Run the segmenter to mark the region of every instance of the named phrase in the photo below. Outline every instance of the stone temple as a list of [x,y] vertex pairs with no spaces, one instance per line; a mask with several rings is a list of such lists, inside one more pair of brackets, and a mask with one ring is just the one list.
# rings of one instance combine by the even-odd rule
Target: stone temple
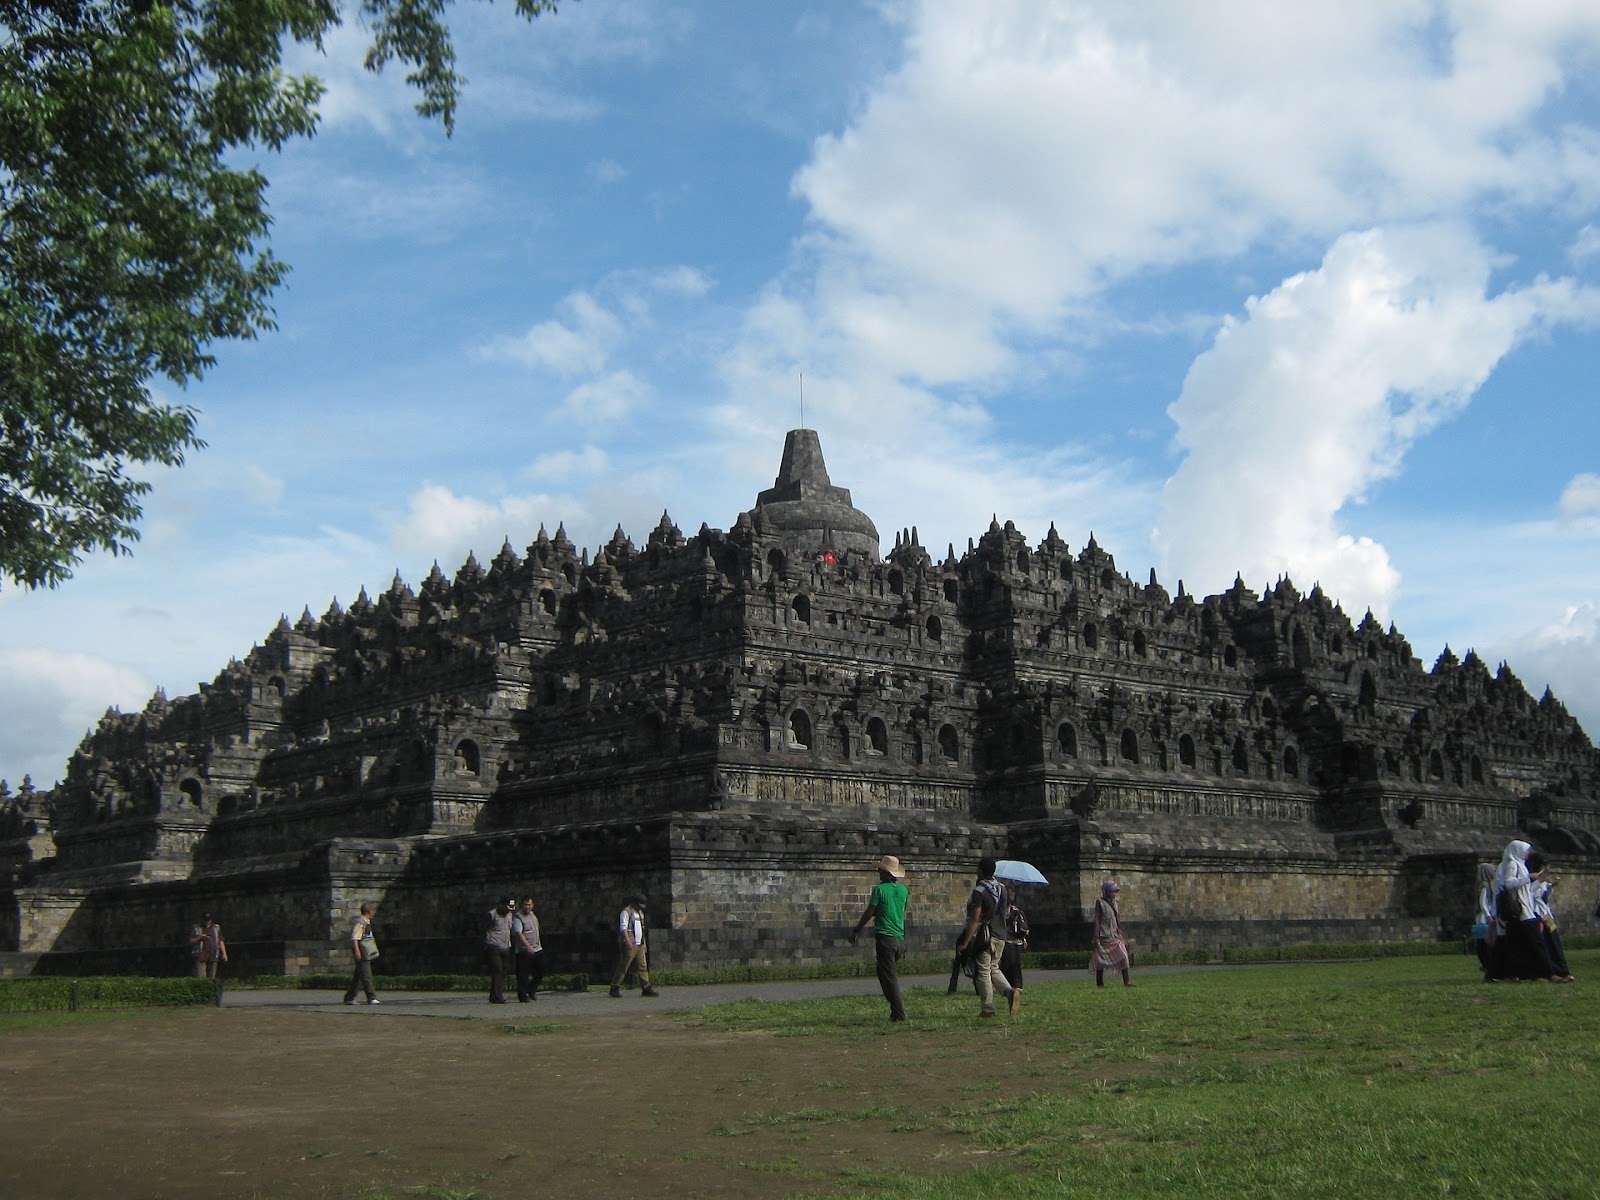
[[388,963],[405,972],[477,969],[481,920],[498,893],[536,893],[556,970],[603,970],[616,908],[633,891],[648,895],[654,966],[816,962],[860,954],[845,941],[884,852],[907,862],[912,890],[908,950],[947,953],[980,855],[1031,860],[1052,882],[1029,900],[1037,949],[1086,946],[1085,908],[1108,873],[1124,880],[1124,916],[1144,949],[1460,937],[1471,921],[1475,868],[1520,835],[1546,851],[1568,878],[1568,905],[1591,896],[1600,871],[1600,752],[1554,696],[1532,697],[1510,670],[1447,651],[1427,670],[1398,631],[1282,581],[1261,595],[1243,584],[1204,599],[1129,579],[1092,537],[1075,554],[1053,528],[1035,545],[1008,521],[936,561],[909,529],[882,555],[877,527],[829,477],[816,433],[790,432],[777,478],[731,526],[685,537],[665,514],[641,547],[619,531],[592,557],[558,532],[425,580],[279,626],[196,694],[105,717],[84,740],[57,789],[0,796],[0,947],[8,970],[181,970],[194,916],[210,910],[226,928],[236,974],[344,969],[346,931],[360,901],[375,900]]

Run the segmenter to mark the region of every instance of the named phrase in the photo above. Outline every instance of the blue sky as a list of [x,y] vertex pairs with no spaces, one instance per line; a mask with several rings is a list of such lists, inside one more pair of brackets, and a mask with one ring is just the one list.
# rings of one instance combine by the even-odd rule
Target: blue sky
[[1127,571],[1202,594],[1289,577],[1396,623],[1428,666],[1445,645],[1509,663],[1537,694],[1548,682],[1594,736],[1600,720],[1600,5],[1571,2],[1088,3],[988,0],[790,4],[572,0],[528,26],[505,6],[461,6],[451,17],[468,86],[453,139],[414,116],[399,77],[364,75],[358,27],[295,59],[329,84],[320,136],[267,159],[276,252],[292,265],[273,335],[221,349],[217,367],[187,392],[209,445],[179,471],[158,471],[134,557],[94,556],[58,591],[0,590],[0,774],[48,786],[104,708],[192,692],[288,616],[372,591],[532,541],[541,523],[594,549],[619,525],[641,542],[665,509],[685,531],[729,526],[775,476],[784,431],[804,422],[819,431],[831,472],[885,534],[913,525],[937,554],[1008,518],[1036,542],[1054,525],[1075,549],[1093,533]]

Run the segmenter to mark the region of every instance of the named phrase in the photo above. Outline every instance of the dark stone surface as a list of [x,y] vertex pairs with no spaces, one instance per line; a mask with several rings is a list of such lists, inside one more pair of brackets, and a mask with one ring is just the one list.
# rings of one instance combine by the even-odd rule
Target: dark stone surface
[[464,969],[476,960],[479,921],[501,891],[534,891],[550,943],[571,965],[597,970],[609,955],[611,920],[626,895],[646,891],[657,964],[824,961],[854,953],[845,941],[884,852],[911,868],[914,954],[941,952],[953,933],[980,854],[1029,859],[1053,880],[1028,901],[1039,948],[1082,946],[1087,907],[1107,873],[1125,880],[1124,916],[1163,948],[1454,936],[1470,925],[1474,869],[1517,835],[1544,845],[1569,880],[1562,893],[1586,902],[1600,873],[1600,753],[1555,697],[1532,698],[1511,670],[1447,652],[1426,670],[1398,631],[1282,580],[1260,595],[1242,584],[1203,600],[1130,579],[1092,538],[1075,554],[1053,528],[1033,546],[1009,521],[936,561],[908,528],[880,558],[877,529],[830,480],[814,432],[792,431],[775,484],[731,528],[685,536],[665,513],[641,547],[619,530],[590,560],[561,530],[427,579],[280,624],[196,694],[107,715],[85,739],[57,790],[0,793],[0,948],[133,966],[169,957],[201,910],[213,910],[252,970],[342,970],[347,929],[363,899],[379,903],[378,928],[417,970]]

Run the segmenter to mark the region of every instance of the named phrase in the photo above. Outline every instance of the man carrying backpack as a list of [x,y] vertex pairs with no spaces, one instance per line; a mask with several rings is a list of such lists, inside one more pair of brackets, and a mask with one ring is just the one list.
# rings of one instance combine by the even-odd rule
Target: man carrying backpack
[[1014,1015],[1020,1009],[1021,991],[1013,988],[1000,969],[999,963],[1006,939],[1006,919],[1009,905],[1004,884],[994,878],[997,863],[994,858],[985,856],[978,865],[978,880],[967,906],[967,924],[957,945],[957,953],[971,952],[976,968],[975,980],[980,998],[980,1018],[992,1018],[996,1015],[995,992],[1007,998],[1010,1013]]

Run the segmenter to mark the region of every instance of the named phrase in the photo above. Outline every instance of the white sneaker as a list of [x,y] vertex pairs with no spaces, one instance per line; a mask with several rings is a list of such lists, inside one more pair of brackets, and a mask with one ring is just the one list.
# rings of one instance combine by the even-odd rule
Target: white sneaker
[[370,1005],[377,1005],[381,1002],[376,998],[371,998],[366,1002]]

